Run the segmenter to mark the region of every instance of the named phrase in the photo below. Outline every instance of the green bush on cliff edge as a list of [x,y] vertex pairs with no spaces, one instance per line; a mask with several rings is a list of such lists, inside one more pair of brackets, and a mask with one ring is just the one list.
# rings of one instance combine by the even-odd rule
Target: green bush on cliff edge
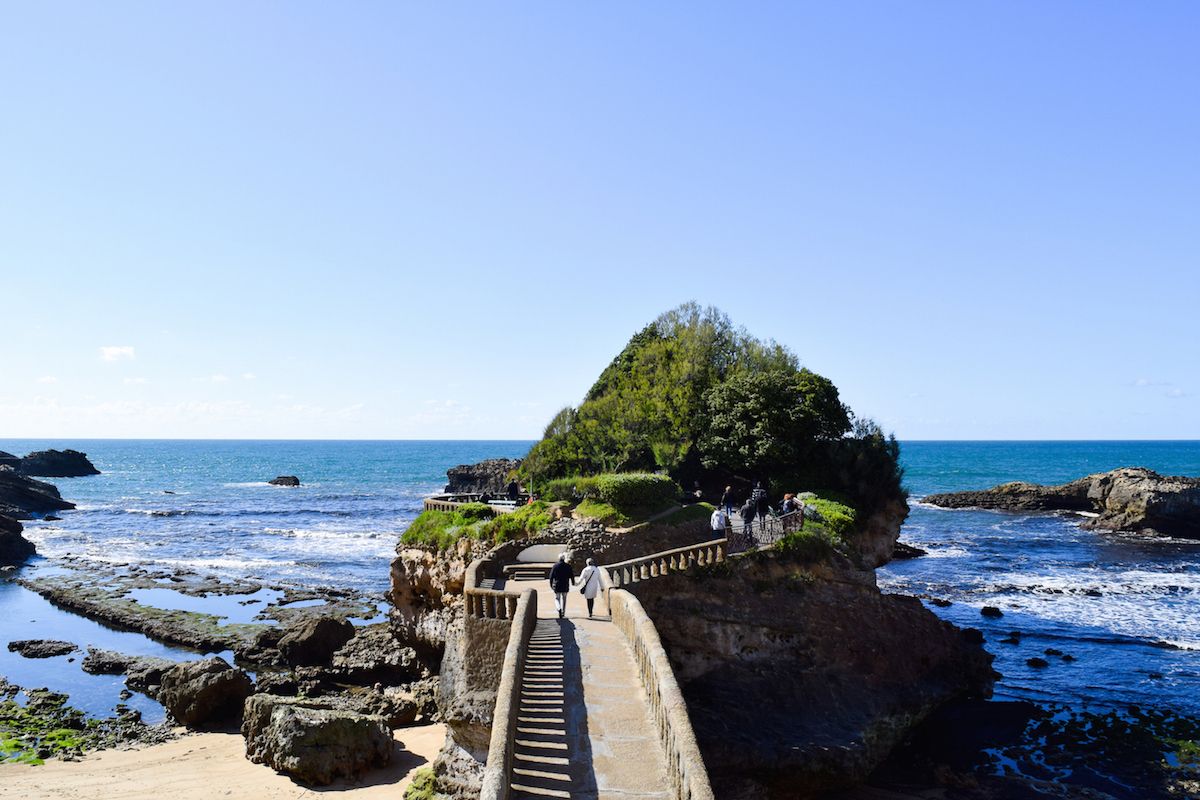
[[424,510],[401,535],[401,543],[408,545],[435,547],[440,550],[450,549],[462,538],[499,543],[533,534],[545,528],[551,520],[549,504],[538,501],[522,507],[511,513],[497,513],[489,506],[479,503],[464,504],[453,511]]

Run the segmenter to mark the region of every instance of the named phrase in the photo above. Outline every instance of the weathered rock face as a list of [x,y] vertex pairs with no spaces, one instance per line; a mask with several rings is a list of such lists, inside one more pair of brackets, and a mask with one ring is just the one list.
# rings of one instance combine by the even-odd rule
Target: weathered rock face
[[22,536],[23,528],[21,523],[12,517],[0,515],[0,566],[9,565],[20,565],[36,552],[35,545]]
[[390,760],[394,744],[384,718],[322,707],[320,702],[258,694],[246,699],[242,732],[246,739],[247,757],[253,762],[262,763],[311,785],[327,785],[340,778],[355,779],[371,768],[386,765]]
[[278,476],[268,481],[269,485],[288,487],[298,487],[302,484],[297,476]]
[[941,704],[962,696],[989,696],[992,682],[991,657],[912,598],[880,594],[871,575],[842,564],[804,568],[772,552],[687,575],[677,574],[631,586],[654,620],[688,704],[689,712],[718,798],[801,797],[864,779],[913,726]]
[[18,653],[24,657],[34,659],[47,658],[70,654],[78,649],[76,645],[70,642],[58,640],[18,640],[9,642],[7,646],[9,651]]
[[15,519],[29,519],[34,515],[75,508],[74,504],[63,500],[57,488],[50,484],[33,479],[17,473],[9,466],[0,466],[0,513]]
[[446,642],[447,631],[461,605],[466,569],[471,561],[486,554],[489,544],[465,538],[448,550],[398,545],[396,558],[391,565],[391,582],[390,597],[393,607],[391,622],[395,638],[409,645],[435,672]]
[[1020,482],[1007,483],[987,490],[937,494],[926,497],[926,502],[949,508],[971,507],[1010,511],[1057,511],[1092,512],[1099,515],[1084,522],[1083,527],[1094,529],[1143,532],[1200,539],[1200,478],[1162,476],[1145,468],[1122,468],[1108,472],[1091,475],[1066,484],[1049,486]]
[[245,699],[251,694],[252,684],[246,673],[233,667],[220,657],[178,664],[162,674],[158,699],[177,721],[190,727],[204,724],[237,721],[240,717]]
[[864,567],[873,569],[889,562],[896,554],[896,549],[901,527],[909,512],[908,504],[904,498],[895,498],[877,510],[861,524],[851,543],[858,551]]
[[448,482],[444,491],[448,493],[477,493],[488,492],[501,495],[505,490],[509,482],[508,476],[520,466],[520,460],[510,459],[490,459],[471,465],[460,465],[447,470]]
[[307,618],[298,625],[286,631],[279,640],[277,646],[286,663],[295,666],[328,664],[334,653],[349,641],[355,634],[354,626],[349,621],[332,617]]
[[81,477],[101,474],[84,453],[72,449],[62,450],[49,450],[32,452],[20,459],[11,456],[7,459],[0,458],[0,463],[8,463],[18,472],[27,476],[50,477]]
[[354,636],[332,655],[331,667],[346,680],[361,684],[381,683],[385,685],[394,686],[426,676],[413,649],[404,645],[394,637],[391,626],[385,623],[357,628]]

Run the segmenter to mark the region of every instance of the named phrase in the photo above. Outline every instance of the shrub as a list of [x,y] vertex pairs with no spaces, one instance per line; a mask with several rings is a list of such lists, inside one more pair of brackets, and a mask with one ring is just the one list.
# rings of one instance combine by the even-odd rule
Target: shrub
[[422,767],[415,771],[411,782],[404,794],[404,800],[431,800],[435,797],[436,789],[436,777],[432,767]]
[[559,501],[576,502],[581,499],[597,496],[597,476],[579,476],[577,477],[561,478],[546,482],[537,487],[541,498],[550,502]]
[[478,520],[489,519],[496,515],[496,511],[489,505],[482,503],[465,503],[456,510],[463,518],[471,520]]
[[623,524],[629,520],[610,504],[588,499],[578,505],[576,512],[579,516],[598,520],[606,525]]
[[818,524],[811,524],[801,530],[790,533],[775,543],[774,547],[780,552],[790,556],[804,563],[814,563],[827,560],[835,554],[836,548],[825,530]]
[[676,483],[668,476],[649,473],[613,473],[597,476],[596,481],[597,496],[602,501],[611,505],[622,513],[631,516],[640,511],[657,511],[674,502],[680,494],[680,490]]
[[842,540],[853,529],[856,514],[854,509],[844,504],[825,498],[818,497],[805,500],[805,505],[814,508],[823,520],[823,526],[834,540]]
[[531,535],[547,527],[551,520],[551,516],[548,503],[539,500],[521,507],[512,513],[496,515],[481,527],[478,538],[484,538],[499,543]]

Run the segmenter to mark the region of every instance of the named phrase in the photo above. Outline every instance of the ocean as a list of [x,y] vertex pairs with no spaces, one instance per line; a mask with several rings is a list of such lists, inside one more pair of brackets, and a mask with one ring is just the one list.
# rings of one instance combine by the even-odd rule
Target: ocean
[[[996,696],[1101,708],[1133,703],[1200,714],[1200,543],[1081,531],[1073,518],[940,510],[923,505],[920,498],[932,492],[987,487],[1008,480],[1059,482],[1119,466],[1147,466],[1167,474],[1200,475],[1200,442],[912,442],[901,445],[912,509],[901,539],[930,551],[926,557],[890,564],[877,572],[882,589],[951,601],[946,609],[927,604],[939,616],[983,631],[1001,674]],[[268,441],[0,440],[0,450],[22,454],[35,449],[72,447],[86,452],[103,474],[87,478],[50,479],[77,508],[57,521],[31,521],[26,530],[41,554],[24,572],[53,569],[55,561],[71,555],[99,563],[129,563],[303,586],[344,586],[382,597],[388,586],[388,565],[401,532],[420,510],[422,497],[443,487],[447,467],[494,457],[521,457],[531,441]],[[181,660],[195,653],[154,643],[138,634],[118,632],[60,611],[11,581],[0,581],[0,645],[17,638],[54,638]],[[69,692],[73,702],[93,714],[110,714],[121,684],[117,677],[87,675],[65,657],[32,661],[0,648],[0,674],[17,683]],[[267,481],[277,475],[297,475],[303,484],[297,490],[270,486]],[[137,694],[130,702],[152,722],[162,710]],[[1000,606],[1005,617],[989,621],[978,614],[983,604]],[[1036,654],[1051,664],[1039,669],[1024,664]],[[1001,644],[1011,630],[1020,632],[1020,644]],[[1043,654],[1048,648],[1075,657],[1074,662]]]

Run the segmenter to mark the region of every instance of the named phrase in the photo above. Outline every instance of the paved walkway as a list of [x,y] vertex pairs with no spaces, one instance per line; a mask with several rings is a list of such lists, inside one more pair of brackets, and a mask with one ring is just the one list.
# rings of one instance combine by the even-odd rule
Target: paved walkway
[[529,645],[527,664],[523,678],[511,788],[516,798],[583,798],[587,800],[666,800],[669,796],[666,762],[630,649],[622,633],[609,620],[602,598],[596,601],[598,616],[588,620],[584,598],[574,589],[569,595],[567,619],[559,620],[547,582],[530,582],[538,591],[538,623]]

